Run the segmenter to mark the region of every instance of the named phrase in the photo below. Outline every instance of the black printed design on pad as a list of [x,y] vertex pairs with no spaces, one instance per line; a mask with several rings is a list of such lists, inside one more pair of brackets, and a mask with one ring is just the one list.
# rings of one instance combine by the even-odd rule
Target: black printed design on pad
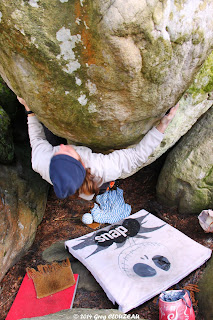
[[113,242],[118,243],[120,243],[125,242],[128,237],[132,237],[136,236],[140,229],[140,225],[138,221],[134,219],[127,219],[121,224],[123,225],[114,225],[107,231],[101,231],[96,234],[95,239],[96,244],[102,246],[109,246],[113,244]]
[[110,246],[115,243],[118,248],[122,247],[126,242],[127,240],[137,238],[148,239],[150,238],[144,235],[146,233],[150,233],[163,227],[165,224],[155,227],[151,227],[151,228],[143,226],[147,221],[144,220],[149,214],[144,215],[135,219],[128,218],[128,219],[121,220],[120,224],[113,225],[105,228],[100,231],[92,233],[90,236],[86,236],[79,239],[80,243],[72,247],[72,249],[77,250],[90,246],[96,245],[96,248],[87,258],[103,250],[108,248]]
[[138,243],[132,244],[128,247],[121,251],[118,257],[118,261],[120,269],[125,273],[127,277],[132,278],[147,278],[157,276],[161,277],[166,275],[167,271],[169,271],[171,267],[171,262],[173,259],[172,257],[173,255],[167,247],[157,242],[152,242],[147,240],[142,243]]
[[140,224],[136,219],[128,219],[124,220],[124,221],[122,225],[126,228],[128,229],[127,235],[130,237],[133,237],[137,235],[140,230],[141,225]]
[[165,257],[163,256],[157,255],[152,258],[152,259],[156,266],[162,269],[163,270],[168,271],[170,268],[170,264],[169,260]]
[[157,272],[156,271],[155,269],[148,265],[143,263],[138,263],[133,266],[133,270],[138,276],[143,277],[150,277],[155,276]]
[[[152,277],[156,275],[157,273],[157,272],[154,268],[147,264],[143,263],[135,263],[137,264],[133,265],[133,270],[138,276],[143,277]],[[170,265],[171,265],[169,261],[166,257],[158,255],[157,255],[153,257],[152,260],[157,267],[165,271],[167,271],[170,269]]]

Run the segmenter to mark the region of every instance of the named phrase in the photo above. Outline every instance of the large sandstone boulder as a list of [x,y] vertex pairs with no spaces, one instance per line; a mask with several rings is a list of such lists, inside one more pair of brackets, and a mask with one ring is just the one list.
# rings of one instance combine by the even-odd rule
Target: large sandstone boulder
[[[179,108],[177,114],[168,127],[164,135],[164,138],[160,145],[153,153],[148,160],[144,165],[148,165],[154,161],[160,156],[164,153],[170,148],[176,144],[180,137],[184,136],[202,115],[204,113],[212,106],[213,102],[213,67],[212,69],[213,61],[213,51],[206,60],[202,67],[197,74],[192,83],[188,89],[181,98],[179,102]],[[128,177],[127,175],[123,175],[122,178]],[[200,161],[197,158],[196,161]],[[138,167],[137,169],[134,171],[138,171]]]
[[30,160],[30,150],[23,149],[16,147],[16,162],[8,166],[0,164],[0,280],[1,280],[9,268],[25,254],[33,242],[35,237],[37,226],[41,221],[45,211],[48,186],[47,184],[39,175],[32,171]]
[[212,320],[213,318],[213,303],[212,305],[213,297],[213,257],[212,257],[206,268],[202,277],[198,284],[199,286],[200,291],[198,295],[198,301],[199,309],[205,317],[205,320]]
[[3,108],[0,107],[0,271],[0,280],[11,266],[26,252],[33,242],[38,224],[41,222],[45,209],[48,187],[46,182],[42,180],[40,176],[31,170],[31,152],[29,144],[29,140],[27,131],[26,116],[23,109],[18,102],[16,97],[0,78],[0,104]]
[[[201,66],[211,51],[213,43],[213,2],[209,0],[162,1],[158,0],[147,1],[143,0],[117,0],[113,1],[97,0],[46,0],[42,1],[34,0],[1,0],[0,7],[0,73],[10,88],[17,94],[23,97],[48,128],[55,133],[75,142],[84,144],[99,150],[122,147],[134,144],[156,123],[163,113],[177,102],[189,86]],[[193,110],[187,110],[187,114],[196,121],[198,116]],[[185,124],[189,120],[184,117]],[[181,129],[177,135],[181,136]]]
[[177,205],[180,213],[199,213],[204,209],[208,209],[213,207],[213,163],[212,159],[213,151],[213,107],[211,107],[205,114],[192,128],[169,154],[159,177],[157,187],[157,193],[159,200],[169,205]]

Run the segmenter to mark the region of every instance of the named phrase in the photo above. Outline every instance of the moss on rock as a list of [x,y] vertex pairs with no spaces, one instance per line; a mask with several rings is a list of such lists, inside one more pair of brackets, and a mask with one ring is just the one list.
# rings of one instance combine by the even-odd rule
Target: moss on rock
[[195,98],[195,96],[204,94],[209,93],[213,91],[213,51],[208,57],[195,78],[193,82],[193,83],[188,90],[188,92],[193,96],[191,97]]
[[160,84],[164,83],[165,79],[168,75],[169,70],[165,67],[171,59],[173,52],[171,43],[167,40],[166,40],[162,37],[161,37],[156,40],[155,41],[153,38],[151,42],[147,44],[146,49],[142,51],[141,52],[143,63],[142,73],[143,73],[145,78],[149,80],[150,82]]

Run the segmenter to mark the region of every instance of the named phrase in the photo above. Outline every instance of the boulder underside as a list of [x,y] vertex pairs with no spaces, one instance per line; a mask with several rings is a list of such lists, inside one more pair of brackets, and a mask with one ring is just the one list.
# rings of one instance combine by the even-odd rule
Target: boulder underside
[[154,0],[150,2],[138,0],[125,1],[83,0],[67,1],[55,0],[33,1],[11,0],[13,1],[2,0],[0,6],[0,73],[10,88],[18,95],[23,97],[31,108],[48,128],[56,134],[67,138],[71,141],[89,146],[96,150],[105,150],[124,147],[134,144],[158,121],[165,112],[177,102],[191,83],[195,75],[211,51],[213,43],[213,22],[212,18],[213,4],[211,0],[201,1],[182,1],[181,4]]

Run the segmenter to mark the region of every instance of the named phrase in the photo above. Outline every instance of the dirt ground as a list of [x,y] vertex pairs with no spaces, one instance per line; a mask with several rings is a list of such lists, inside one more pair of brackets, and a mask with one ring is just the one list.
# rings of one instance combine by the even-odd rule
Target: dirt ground
[[[84,225],[81,221],[82,215],[93,207],[93,201],[85,201],[81,199],[72,199],[60,200],[55,197],[52,187],[49,193],[45,214],[42,223],[39,225],[34,243],[25,256],[15,265],[9,270],[0,284],[0,320],[5,319],[10,308],[17,293],[26,271],[26,267],[35,267],[39,264],[46,263],[42,260],[41,253],[52,244],[61,240],[66,240],[84,235],[92,231],[88,226]],[[157,202],[155,192],[155,187],[160,168],[164,160],[163,157],[153,164],[144,168],[133,176],[119,182],[119,186],[124,192],[125,202],[131,205],[133,214],[141,209],[145,209],[171,225],[201,244],[213,249],[212,237],[208,234],[204,233],[198,222],[197,215],[193,215],[185,214],[179,215],[176,208],[169,208],[162,205]],[[73,308],[93,308],[98,309],[111,308],[115,308],[108,299],[104,292],[91,292],[84,289],[78,289],[76,295]],[[158,315],[157,296],[137,308],[128,313],[133,314],[139,314],[141,318],[149,320],[158,320]],[[178,283],[179,287],[182,288],[190,284],[197,285],[199,279],[206,265],[205,264]],[[196,302],[196,292],[195,295],[194,308],[196,316],[196,320],[204,320]],[[192,297],[194,292],[191,291]]]

